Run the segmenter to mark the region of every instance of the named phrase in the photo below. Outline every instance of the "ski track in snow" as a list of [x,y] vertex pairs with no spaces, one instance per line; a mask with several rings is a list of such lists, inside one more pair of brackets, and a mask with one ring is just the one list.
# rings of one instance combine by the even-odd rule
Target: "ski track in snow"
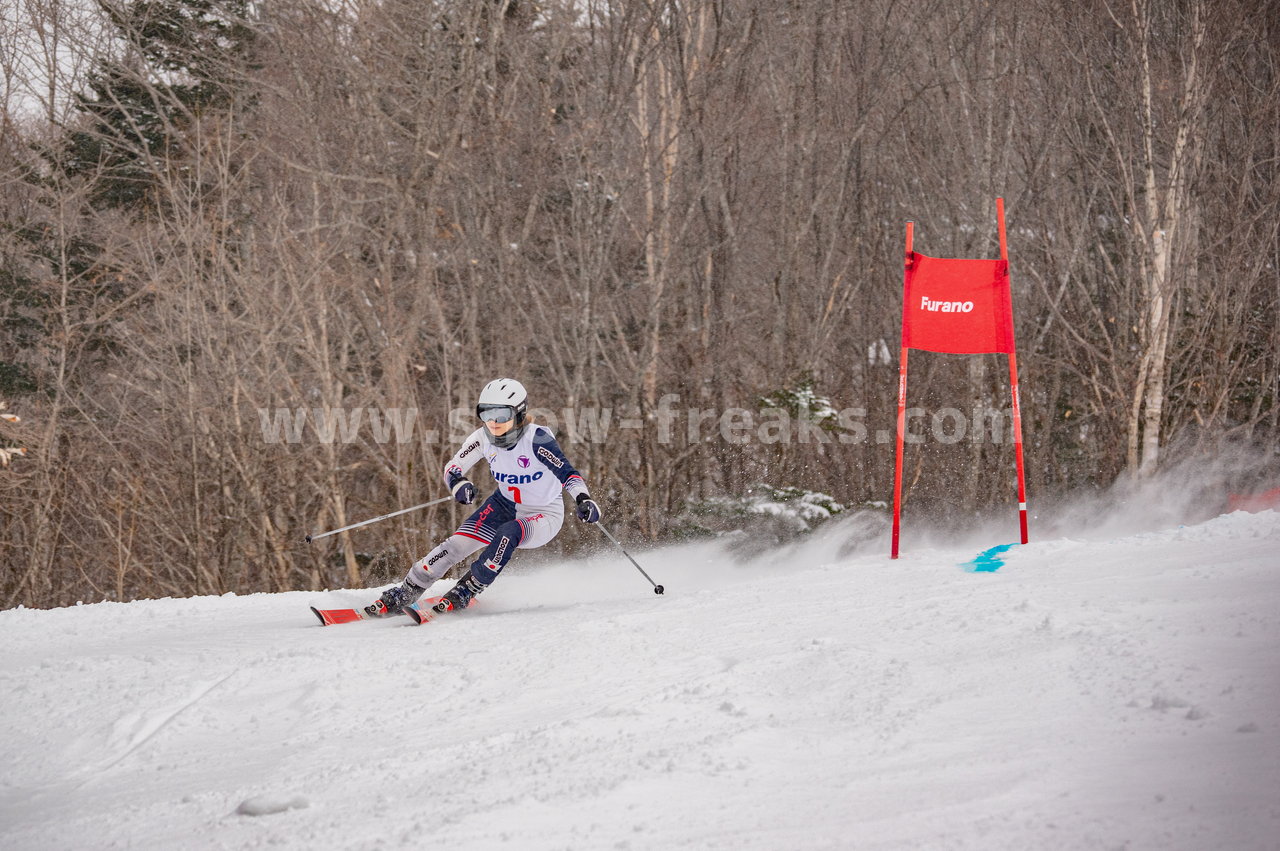
[[402,619],[319,628],[306,606],[364,604],[366,590],[174,599],[1,612],[0,849],[343,848],[554,849],[1077,849],[1267,849],[1280,845],[1280,514],[1266,512],[1101,541],[1061,538],[1011,549],[996,573],[973,573],[960,567],[984,547],[907,549],[896,563],[881,555],[845,556],[838,522],[804,544],[748,563],[709,543],[634,553],[667,594],[660,597],[614,552],[571,564],[512,570],[469,610],[417,628]]

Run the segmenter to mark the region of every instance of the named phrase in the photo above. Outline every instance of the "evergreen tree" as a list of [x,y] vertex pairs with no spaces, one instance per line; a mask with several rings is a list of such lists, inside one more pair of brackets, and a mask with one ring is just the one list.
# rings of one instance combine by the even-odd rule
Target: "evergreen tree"
[[123,48],[121,55],[101,60],[89,78],[90,92],[78,95],[78,110],[89,118],[87,124],[68,133],[62,170],[70,175],[94,176],[93,203],[100,208],[151,208],[157,205],[153,189],[164,174],[177,174],[190,143],[189,134],[200,117],[231,107],[242,88],[244,71],[249,69],[255,34],[248,20],[248,0],[140,0],[124,5],[101,4],[116,29]]

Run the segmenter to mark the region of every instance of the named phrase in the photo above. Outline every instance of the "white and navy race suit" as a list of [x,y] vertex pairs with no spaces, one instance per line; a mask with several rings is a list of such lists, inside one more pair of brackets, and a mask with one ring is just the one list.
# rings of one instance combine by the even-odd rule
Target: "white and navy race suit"
[[448,569],[483,547],[484,552],[471,568],[471,575],[486,586],[493,581],[510,559],[516,548],[530,549],[544,545],[555,537],[563,524],[564,508],[561,492],[567,490],[572,498],[587,491],[584,481],[565,456],[550,430],[542,425],[529,424],[512,448],[504,449],[492,444],[487,428],[476,429],[444,467],[445,485],[451,486],[482,458],[487,461],[497,489],[451,536],[412,566],[408,578],[423,589],[444,576]]

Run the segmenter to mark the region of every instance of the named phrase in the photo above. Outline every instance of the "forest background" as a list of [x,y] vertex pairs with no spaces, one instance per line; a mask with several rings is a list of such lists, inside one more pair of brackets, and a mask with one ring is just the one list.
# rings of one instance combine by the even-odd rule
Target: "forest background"
[[[666,540],[745,527],[775,538],[807,525],[743,522],[753,510],[814,517],[891,498],[904,224],[915,221],[915,249],[936,256],[997,257],[994,198],[1006,198],[1030,500],[1109,486],[1231,450],[1253,459],[1222,481],[1222,495],[1275,481],[1280,357],[1280,3],[1194,0],[664,0],[324,0],[10,0],[0,22],[0,405],[0,606],[361,585],[391,581],[464,515],[452,502],[305,546],[301,536],[442,496],[439,474],[485,380],[518,377],[602,502],[608,523],[631,540]],[[1002,356],[913,356],[905,509],[957,528],[1014,502],[1008,376]],[[571,522],[550,555],[599,543]]]

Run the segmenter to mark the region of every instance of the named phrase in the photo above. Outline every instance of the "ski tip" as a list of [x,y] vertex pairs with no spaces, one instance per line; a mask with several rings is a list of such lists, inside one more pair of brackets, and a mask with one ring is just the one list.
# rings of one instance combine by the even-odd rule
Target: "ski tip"
[[420,600],[412,606],[405,610],[407,615],[417,624],[424,624],[432,620],[439,611],[435,608],[440,602],[441,597],[431,597]]
[[319,621],[321,626],[329,625],[325,618],[319,610],[315,607],[311,605],[310,609],[315,615]]

